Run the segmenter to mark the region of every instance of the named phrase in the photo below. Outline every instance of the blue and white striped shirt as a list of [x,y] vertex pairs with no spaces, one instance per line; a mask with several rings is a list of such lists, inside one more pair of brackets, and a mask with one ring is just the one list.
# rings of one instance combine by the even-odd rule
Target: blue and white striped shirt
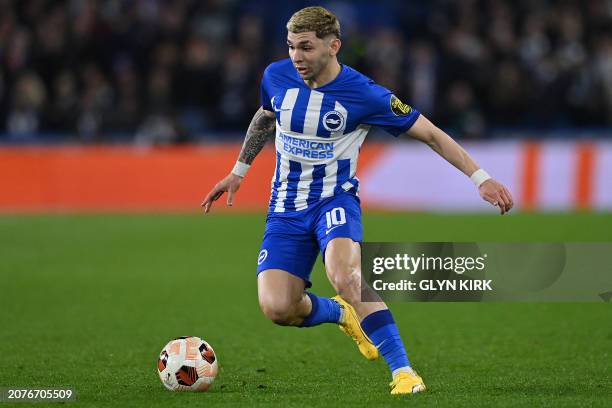
[[403,103],[388,90],[350,67],[343,65],[340,73],[333,81],[319,88],[311,89],[302,80],[289,58],[270,64],[264,72],[261,88],[262,107],[276,114],[276,170],[273,178],[269,211],[276,213],[300,211],[321,199],[343,192],[358,195],[359,181],[355,174],[360,148],[371,126],[377,126],[396,136],[409,129],[420,115],[418,111]]

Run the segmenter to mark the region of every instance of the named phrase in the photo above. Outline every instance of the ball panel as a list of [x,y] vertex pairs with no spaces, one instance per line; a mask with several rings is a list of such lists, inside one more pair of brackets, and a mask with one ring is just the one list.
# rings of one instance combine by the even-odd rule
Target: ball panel
[[212,364],[209,364],[208,362],[201,360],[196,363],[196,367],[199,377],[206,377],[213,378],[216,376],[218,369],[216,362]]
[[206,361],[211,364],[215,362],[216,358],[214,351],[211,346],[204,341],[203,341],[199,348],[200,353],[202,358]]
[[180,368],[175,373],[177,381],[180,385],[191,386],[197,381],[198,377],[195,367],[185,365]]
[[162,352],[158,360],[158,370],[159,372],[163,371],[166,367],[167,366],[168,354],[165,350],[162,350]]
[[181,355],[181,346],[182,340],[174,340],[169,343],[169,344],[167,348],[169,354],[174,355]]
[[190,337],[186,339],[185,338],[186,348],[186,356],[185,358],[189,360],[194,360],[198,358],[199,356],[199,348],[201,344],[203,344],[201,339],[197,337]]

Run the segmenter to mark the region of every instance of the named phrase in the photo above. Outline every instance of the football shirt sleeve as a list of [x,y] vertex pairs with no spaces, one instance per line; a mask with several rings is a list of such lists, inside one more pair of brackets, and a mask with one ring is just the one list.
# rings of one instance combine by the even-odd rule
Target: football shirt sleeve
[[264,110],[271,111],[269,112],[274,112],[274,110],[271,103],[271,99],[269,93],[269,87],[270,81],[269,66],[264,72],[262,77],[261,84],[261,104]]
[[369,108],[368,113],[362,123],[379,127],[396,137],[411,128],[414,123],[420,114],[418,111],[409,105],[404,103],[387,89],[377,84],[371,83],[367,103]]

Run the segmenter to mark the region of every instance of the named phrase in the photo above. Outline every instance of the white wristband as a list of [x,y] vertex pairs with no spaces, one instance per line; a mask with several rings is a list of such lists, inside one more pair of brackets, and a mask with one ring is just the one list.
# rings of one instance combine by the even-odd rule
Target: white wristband
[[244,177],[250,167],[251,166],[247,164],[239,161],[237,161],[233,168],[231,172],[236,175],[240,177]]
[[491,177],[486,171],[482,169],[479,169],[473,173],[470,177],[470,178],[474,184],[478,187],[483,183],[488,180],[492,178]]

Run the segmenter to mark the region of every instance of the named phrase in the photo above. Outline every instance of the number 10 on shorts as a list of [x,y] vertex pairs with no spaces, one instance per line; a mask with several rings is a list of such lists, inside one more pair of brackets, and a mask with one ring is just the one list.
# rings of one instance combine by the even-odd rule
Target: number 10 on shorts
[[326,217],[327,227],[328,231],[334,227],[342,225],[346,223],[346,219],[345,212],[344,208],[340,207],[336,207],[326,213]]

